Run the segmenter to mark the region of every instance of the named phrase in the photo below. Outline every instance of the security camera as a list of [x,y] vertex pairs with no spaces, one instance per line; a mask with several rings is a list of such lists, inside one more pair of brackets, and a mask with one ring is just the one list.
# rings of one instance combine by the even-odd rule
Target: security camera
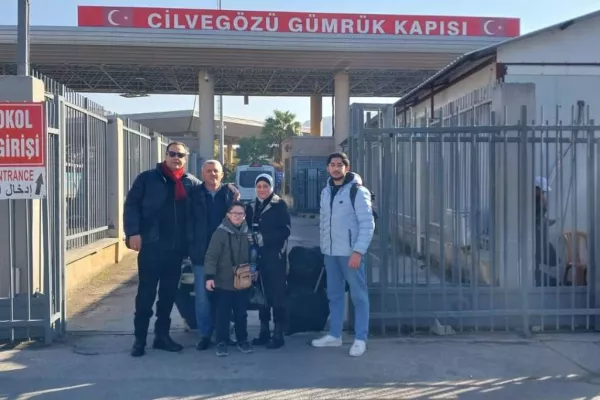
[[209,81],[209,77],[207,73],[205,73],[204,79],[207,83]]

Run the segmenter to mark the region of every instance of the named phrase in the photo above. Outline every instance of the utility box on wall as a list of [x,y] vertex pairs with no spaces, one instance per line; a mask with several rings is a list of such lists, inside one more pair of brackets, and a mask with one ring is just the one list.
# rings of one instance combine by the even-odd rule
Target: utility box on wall
[[327,176],[326,169],[327,156],[334,151],[334,142],[333,137],[298,136],[283,141],[283,156],[284,168],[283,197],[291,208],[300,212],[318,212],[319,206],[319,198],[322,187],[325,185]]

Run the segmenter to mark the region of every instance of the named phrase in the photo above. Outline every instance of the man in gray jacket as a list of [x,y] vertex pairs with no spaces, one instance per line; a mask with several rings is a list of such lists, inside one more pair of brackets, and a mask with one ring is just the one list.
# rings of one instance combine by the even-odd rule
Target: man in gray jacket
[[369,302],[364,259],[373,236],[375,224],[369,190],[362,186],[362,180],[359,175],[350,171],[349,158],[343,153],[333,153],[328,156],[327,169],[330,177],[326,186],[321,193],[320,212],[320,248],[325,257],[325,264],[327,276],[327,294],[329,302],[331,320],[329,333],[321,338],[312,341],[313,347],[337,347],[343,345],[341,339],[345,306],[345,285],[348,281],[352,301],[355,309],[355,340],[350,350],[350,356],[361,356],[365,352],[369,326]]

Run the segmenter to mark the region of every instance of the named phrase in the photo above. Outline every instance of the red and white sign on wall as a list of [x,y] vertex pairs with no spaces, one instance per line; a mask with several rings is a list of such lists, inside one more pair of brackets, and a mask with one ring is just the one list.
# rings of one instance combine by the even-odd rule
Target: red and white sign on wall
[[413,35],[424,36],[480,36],[515,37],[520,35],[520,19],[514,18],[429,16],[361,14],[317,13],[249,11],[222,10],[128,7],[78,6],[78,26],[85,27],[141,28],[217,31],[237,31],[315,34]]
[[46,197],[46,149],[47,127],[45,119],[45,108],[44,103],[30,103],[0,103],[0,199],[33,199]]

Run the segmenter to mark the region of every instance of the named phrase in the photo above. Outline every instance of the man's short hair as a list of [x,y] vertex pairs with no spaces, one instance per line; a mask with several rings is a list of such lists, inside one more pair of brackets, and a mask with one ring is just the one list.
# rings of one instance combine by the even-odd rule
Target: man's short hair
[[334,152],[329,155],[327,159],[327,165],[329,165],[334,158],[340,158],[343,164],[347,167],[351,164],[348,157],[345,153],[341,152]]
[[215,159],[211,159],[203,162],[202,167],[201,169],[204,170],[205,166],[210,165],[215,165],[219,166],[223,171],[223,167],[221,163],[221,162]]
[[166,152],[170,151],[170,148],[173,146],[181,146],[185,149],[186,153],[189,153],[188,148],[184,143],[176,141],[174,141],[169,143],[166,149]]

